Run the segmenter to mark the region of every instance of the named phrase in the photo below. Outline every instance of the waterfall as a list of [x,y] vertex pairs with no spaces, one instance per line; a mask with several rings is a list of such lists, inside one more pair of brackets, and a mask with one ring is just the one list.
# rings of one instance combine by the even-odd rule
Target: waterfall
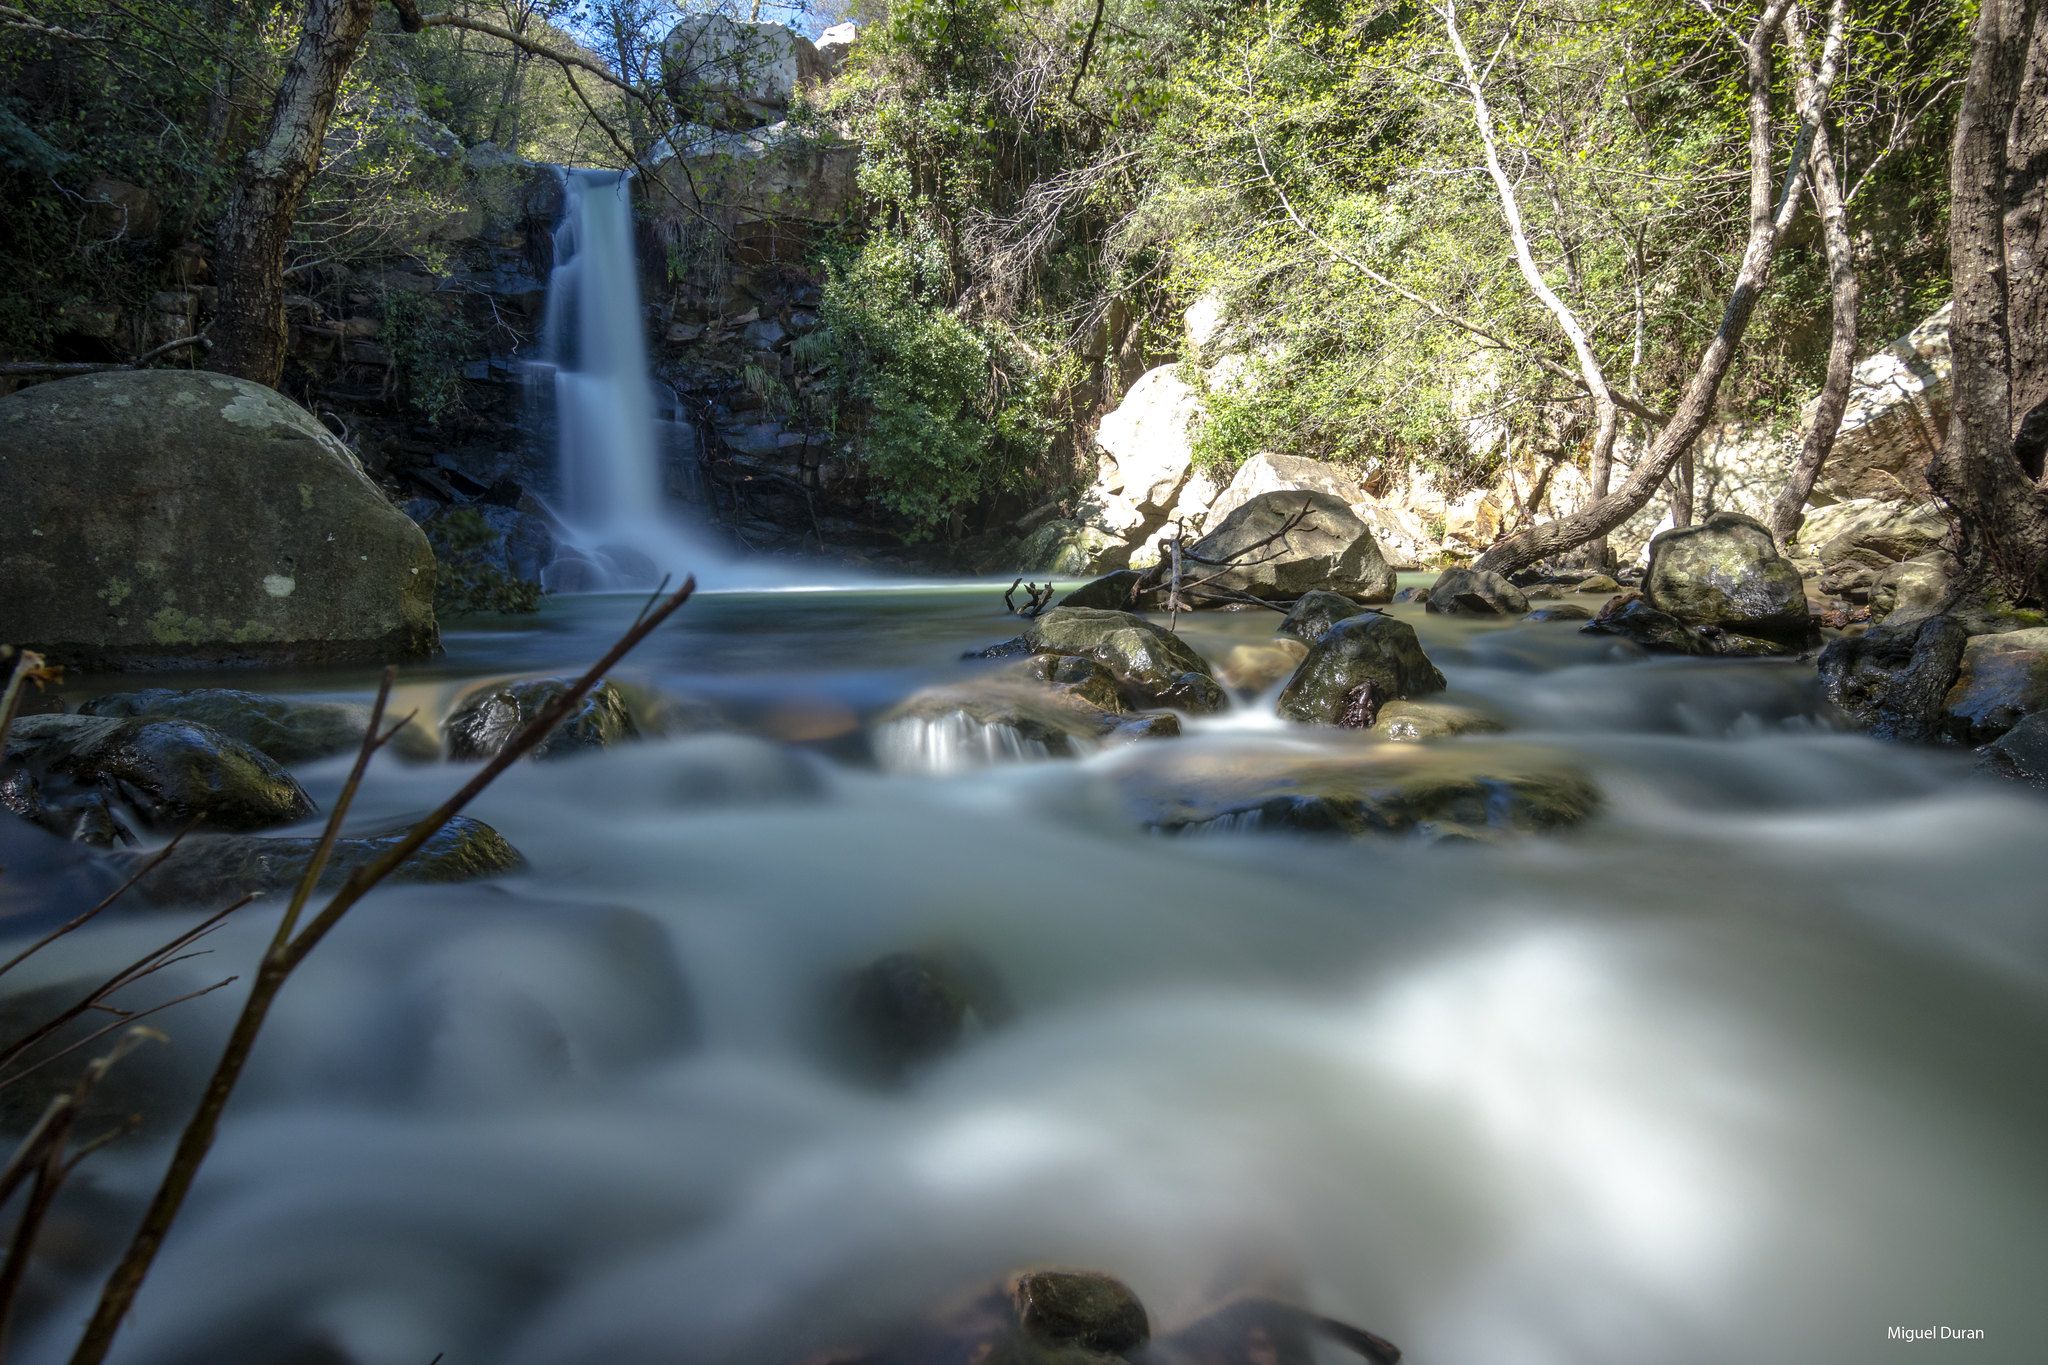
[[667,500],[664,450],[695,435],[673,411],[663,420],[648,359],[634,239],[630,173],[593,170],[564,171],[565,207],[555,235],[555,266],[548,282],[542,358],[531,372],[542,399],[552,399],[557,426],[561,520],[566,531],[543,581],[554,591],[650,587],[663,576],[714,575],[726,557]]

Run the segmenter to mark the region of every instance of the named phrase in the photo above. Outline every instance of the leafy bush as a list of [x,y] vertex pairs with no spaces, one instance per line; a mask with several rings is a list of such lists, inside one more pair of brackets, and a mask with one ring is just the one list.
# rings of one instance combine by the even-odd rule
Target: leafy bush
[[797,343],[800,360],[823,369],[822,382],[810,391],[814,403],[846,429],[883,505],[906,522],[911,539],[929,539],[960,511],[985,495],[1015,487],[1022,472],[1043,451],[1050,435],[1043,382],[1036,382],[1006,337],[979,330],[940,304],[948,285],[943,253],[932,244],[878,233],[852,258],[828,262],[819,329]]
[[433,423],[460,403],[463,365],[481,344],[474,328],[449,308],[447,301],[431,293],[394,292],[384,295],[380,338],[391,358],[402,401]]

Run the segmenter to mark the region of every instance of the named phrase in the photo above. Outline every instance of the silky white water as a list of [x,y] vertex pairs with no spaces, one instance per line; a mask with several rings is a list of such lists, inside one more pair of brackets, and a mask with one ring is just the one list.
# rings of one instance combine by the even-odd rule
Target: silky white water
[[[1118,786],[1183,746],[1363,744],[1357,736],[1230,724],[1077,760],[1051,760],[963,730],[920,745],[901,776],[878,770],[879,716],[909,691],[993,666],[957,659],[1015,626],[984,588],[968,592],[721,595],[695,602],[634,661],[641,678],[722,707],[732,731],[517,768],[476,807],[529,858],[529,871],[491,883],[382,892],[358,909],[285,992],[213,1156],[112,1357],[136,1365],[272,1362],[785,1365],[874,1335],[1024,1263],[1080,1263],[1127,1277],[1165,1330],[1239,1283],[1269,1284],[1399,1342],[1411,1362],[1501,1365],[1867,1365],[1893,1358],[2019,1365],[2041,1359],[2047,1243],[2048,804],[1971,776],[1964,755],[1899,749],[1834,730],[1803,664],[1650,660],[1559,623],[1477,627],[1409,613],[1459,701],[1495,709],[1509,733],[1438,742],[1448,755],[1540,751],[1584,769],[1604,803],[1583,829],[1490,847],[1298,840],[1247,829],[1168,839],[1121,818]],[[937,946],[973,954],[1003,981],[1016,1015],[892,1091],[839,1068],[822,1020],[832,981],[884,953]],[[63,1208],[19,1359],[61,1362],[102,1271],[164,1159],[157,1130],[91,1159]],[[450,636],[450,657],[405,697],[434,708],[467,679],[562,669],[594,653],[638,603],[597,598],[552,603],[527,627]],[[43,980],[128,960],[181,917],[139,911],[68,943]],[[377,762],[359,805],[363,826],[431,806],[462,772]],[[234,1004],[232,989],[163,1017],[175,1066],[202,1070]],[[179,983],[250,970],[270,927],[265,911],[231,924]],[[1233,614],[1182,622],[1198,649],[1270,634],[1272,617]],[[1983,1340],[1896,1344],[1888,1326],[1982,1328]],[[345,762],[301,773],[316,798],[331,801]]]
[[729,559],[667,494],[663,435],[677,435],[673,422],[657,422],[635,248],[630,174],[577,169],[564,173],[565,209],[555,239],[556,264],[549,281],[540,369],[552,393],[557,424],[561,508],[571,557],[579,564],[576,586],[650,587],[666,574],[678,581],[688,573],[716,581]]

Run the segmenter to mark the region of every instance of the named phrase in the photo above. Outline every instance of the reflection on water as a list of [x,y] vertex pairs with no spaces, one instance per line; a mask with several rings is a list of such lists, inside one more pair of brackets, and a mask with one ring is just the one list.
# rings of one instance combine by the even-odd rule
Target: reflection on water
[[[1589,776],[1602,810],[1578,831],[1487,846],[1146,835],[1114,799],[1135,751],[911,776],[879,771],[866,725],[910,690],[991,667],[958,655],[1015,632],[989,588],[926,591],[704,596],[633,660],[639,677],[718,704],[739,731],[517,769],[476,808],[529,857],[531,872],[490,885],[383,892],[324,944],[284,997],[198,1192],[114,1357],[150,1365],[305,1360],[314,1342],[355,1363],[788,1362],[883,1327],[1027,1261],[1097,1264],[1127,1277],[1169,1327],[1233,1282],[1275,1282],[1401,1343],[1413,1362],[1626,1365],[1731,1359],[1851,1365],[1889,1358],[1888,1325],[1983,1327],[1985,1340],[1919,1351],[1978,1363],[2040,1360],[2048,1221],[2044,807],[1971,778],[1958,755],[1898,750],[1834,731],[1801,665],[1640,659],[1561,623],[1490,627],[1411,615],[1460,700],[1500,715],[1509,732],[1436,742],[1461,765],[1538,751]],[[848,1074],[820,1021],[835,979],[886,952],[969,952],[999,976],[1015,1017],[886,1092]],[[586,598],[501,630],[457,634],[408,696],[437,712],[460,679],[565,669],[598,653],[639,601]],[[96,1156],[81,1273],[160,1167],[160,1145]],[[455,775],[379,762],[358,806],[364,825],[428,807]],[[1245,710],[1189,729],[1190,754],[1263,741],[1340,755],[1369,741],[1247,724]],[[134,955],[170,921],[141,913],[81,940],[48,976]],[[40,1315],[21,1358],[57,1361],[88,1301],[83,1274]],[[1186,633],[1205,654],[1271,634],[1273,616],[1203,616]],[[227,930],[191,981],[252,962],[266,931],[260,916]],[[209,997],[174,1019],[181,1040],[221,1027],[233,1002]],[[346,771],[337,759],[302,774],[324,802]],[[293,689],[366,688],[365,678],[276,678]]]

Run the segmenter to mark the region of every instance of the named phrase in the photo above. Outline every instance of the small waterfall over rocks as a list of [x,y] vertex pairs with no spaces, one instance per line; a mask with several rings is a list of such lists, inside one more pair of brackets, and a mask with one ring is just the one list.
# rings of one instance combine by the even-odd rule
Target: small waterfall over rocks
[[693,469],[697,434],[651,377],[634,239],[630,173],[577,169],[564,171],[564,210],[555,235],[555,266],[548,282],[542,356],[530,373],[542,400],[552,402],[557,426],[561,520],[566,531],[542,580],[551,592],[649,588],[665,576],[716,580],[729,560],[668,496],[669,453],[689,451],[682,464]]

